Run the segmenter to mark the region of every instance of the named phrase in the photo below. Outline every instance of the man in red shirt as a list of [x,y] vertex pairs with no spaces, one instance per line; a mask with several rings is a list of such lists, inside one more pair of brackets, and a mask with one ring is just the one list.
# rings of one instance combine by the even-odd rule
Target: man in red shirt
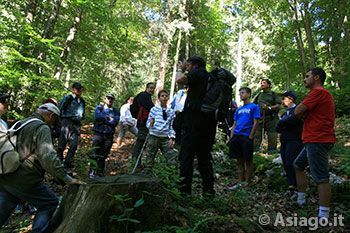
[[300,153],[294,162],[298,189],[298,204],[303,206],[306,202],[306,191],[307,183],[306,176],[304,172],[305,168],[309,165],[311,174],[318,187],[319,203],[320,205],[318,217],[323,218],[329,218],[329,208],[331,200],[331,187],[329,183],[329,178],[328,169],[329,171],[328,157],[327,153],[332,147],[335,142],[334,124],[335,120],[335,110],[333,97],[329,91],[323,87],[324,82],[326,78],[326,74],[322,68],[313,68],[307,72],[304,80],[304,84],[310,91],[306,98],[295,108],[295,116],[305,119],[304,120],[303,132],[302,137],[304,148]]

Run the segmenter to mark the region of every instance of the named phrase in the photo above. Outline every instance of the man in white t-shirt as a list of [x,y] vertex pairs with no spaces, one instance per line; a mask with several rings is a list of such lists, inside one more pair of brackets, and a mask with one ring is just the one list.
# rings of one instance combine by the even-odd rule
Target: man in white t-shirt
[[133,118],[130,111],[130,105],[133,103],[134,97],[130,96],[127,100],[125,104],[123,105],[122,106],[120,110],[120,130],[119,134],[117,138],[117,148],[120,148],[121,146],[122,140],[127,130],[128,131],[129,129],[130,132],[136,136],[137,136],[138,130],[136,126],[137,122],[137,119]]

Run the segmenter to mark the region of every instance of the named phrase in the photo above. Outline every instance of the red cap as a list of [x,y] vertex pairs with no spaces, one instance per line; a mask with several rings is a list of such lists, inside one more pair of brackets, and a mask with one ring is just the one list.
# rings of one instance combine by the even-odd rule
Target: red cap
[[49,98],[45,100],[45,103],[51,103],[57,106],[58,105],[57,101],[53,98]]

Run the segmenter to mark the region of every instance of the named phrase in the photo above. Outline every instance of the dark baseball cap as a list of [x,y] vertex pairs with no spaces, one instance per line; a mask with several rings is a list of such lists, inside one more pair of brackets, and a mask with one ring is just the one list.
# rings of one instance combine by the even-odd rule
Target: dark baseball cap
[[282,94],[279,94],[279,96],[284,96],[285,97],[289,96],[293,98],[295,102],[297,98],[297,97],[295,93],[295,92],[288,90]]
[[72,88],[77,89],[83,89],[83,87],[80,82],[74,82],[72,86]]
[[106,97],[111,97],[109,98],[115,99],[115,96],[112,94],[107,94]]
[[0,91],[0,99],[3,99],[10,98],[10,96],[2,93]]

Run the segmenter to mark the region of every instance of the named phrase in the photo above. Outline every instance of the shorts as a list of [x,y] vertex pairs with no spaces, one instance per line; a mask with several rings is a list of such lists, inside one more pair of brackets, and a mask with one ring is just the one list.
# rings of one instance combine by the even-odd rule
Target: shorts
[[252,160],[253,158],[253,139],[249,139],[249,136],[243,135],[233,135],[229,142],[229,157],[238,159],[239,158],[243,158],[247,160]]
[[315,183],[319,184],[322,183],[329,183],[329,171],[328,154],[329,150],[333,147],[333,143],[306,143],[303,149],[295,160],[293,166],[298,169],[303,171],[309,164],[310,171]]

